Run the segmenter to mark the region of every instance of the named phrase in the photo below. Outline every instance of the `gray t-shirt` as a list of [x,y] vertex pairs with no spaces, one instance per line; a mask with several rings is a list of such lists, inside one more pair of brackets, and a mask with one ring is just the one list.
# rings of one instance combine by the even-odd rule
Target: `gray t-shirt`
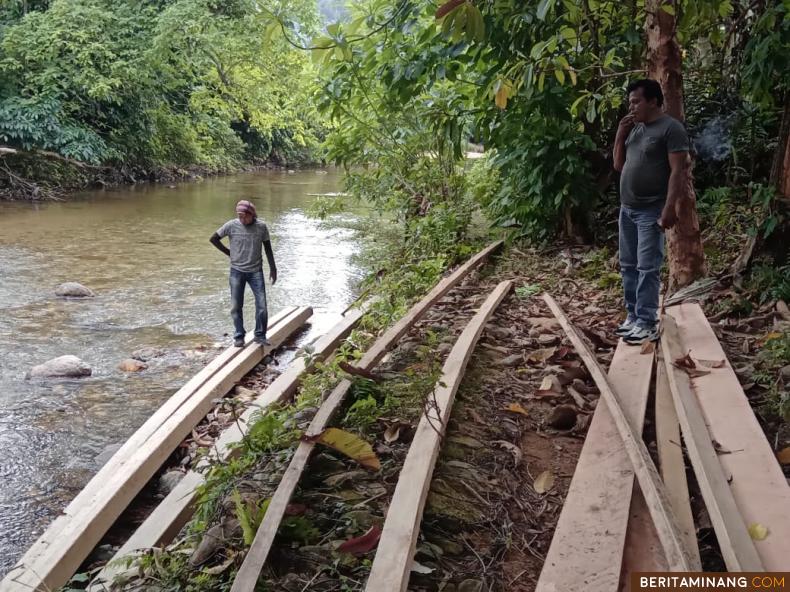
[[221,238],[228,236],[230,244],[230,263],[232,268],[242,272],[253,272],[262,269],[262,242],[270,240],[269,234],[266,224],[257,218],[250,226],[246,226],[237,219],[232,219],[221,226],[215,233]]
[[626,157],[620,180],[620,191],[621,203],[627,207],[642,208],[661,203],[666,200],[669,180],[671,171],[668,156],[669,152],[681,152],[689,150],[689,139],[683,124],[668,115],[663,115],[651,123],[637,123],[626,140]]

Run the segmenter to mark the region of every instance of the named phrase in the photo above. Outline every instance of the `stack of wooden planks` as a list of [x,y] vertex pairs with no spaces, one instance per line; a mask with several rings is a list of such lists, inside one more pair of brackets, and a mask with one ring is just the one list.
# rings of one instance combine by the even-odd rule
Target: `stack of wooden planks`
[[0,584],[2,592],[56,590],[68,581],[114,522],[175,449],[212,407],[213,400],[224,395],[245,375],[257,365],[270,350],[278,346],[306,322],[313,312],[309,307],[289,307],[270,320],[268,333],[271,346],[263,347],[252,342],[251,336],[244,348],[228,348],[171,397],[149,420],[144,423],[94,477],[32,546]]
[[[538,592],[575,591],[615,591],[629,589],[629,575],[636,571],[700,571],[701,567],[695,527],[691,513],[680,432],[729,571],[787,570],[790,552],[790,488],[741,387],[699,305],[690,302],[669,308],[662,322],[662,336],[655,376],[656,430],[661,472],[660,478],[649,454],[630,454],[634,448],[644,448],[641,435],[654,367],[654,354],[619,343],[607,377],[595,376],[597,363],[555,302],[546,298],[593,374],[605,402],[597,406],[538,584]],[[690,352],[706,369],[692,376],[675,363]],[[768,527],[770,536],[754,542],[747,531],[754,523]],[[641,477],[635,486],[634,475]]]

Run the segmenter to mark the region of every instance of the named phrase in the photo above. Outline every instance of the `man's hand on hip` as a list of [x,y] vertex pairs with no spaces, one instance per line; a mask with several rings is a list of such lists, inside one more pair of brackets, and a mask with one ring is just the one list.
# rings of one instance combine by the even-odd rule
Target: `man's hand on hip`
[[674,203],[668,203],[663,209],[661,216],[658,223],[662,228],[666,230],[671,228],[675,226],[678,221],[678,217]]

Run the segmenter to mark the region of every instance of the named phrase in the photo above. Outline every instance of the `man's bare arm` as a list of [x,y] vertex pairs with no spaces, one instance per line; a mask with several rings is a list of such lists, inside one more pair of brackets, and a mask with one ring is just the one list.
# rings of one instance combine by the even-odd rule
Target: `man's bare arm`
[[684,190],[685,174],[687,164],[688,152],[684,151],[682,152],[671,152],[668,154],[671,171],[668,184],[667,200],[659,222],[663,229],[667,229],[671,228],[678,222],[678,212],[680,200]]
[[230,251],[221,241],[221,239],[216,232],[210,237],[211,244],[215,246],[219,250],[225,254],[225,255],[230,256]]
[[272,248],[270,240],[265,240],[263,244],[270,270],[270,279],[273,286],[276,282],[277,278],[277,270],[275,262]]
[[635,124],[634,120],[632,115],[626,115],[620,122],[617,130],[613,150],[613,163],[614,169],[618,172],[622,172],[626,158],[626,150],[625,143],[629,135]]

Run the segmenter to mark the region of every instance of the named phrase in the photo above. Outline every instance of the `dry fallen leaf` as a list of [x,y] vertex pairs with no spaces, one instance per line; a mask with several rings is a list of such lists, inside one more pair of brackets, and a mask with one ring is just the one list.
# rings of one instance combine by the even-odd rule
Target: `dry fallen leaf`
[[752,539],[757,541],[761,541],[765,539],[768,535],[769,531],[764,525],[757,523],[753,523],[749,526],[748,531]]
[[536,363],[545,362],[555,355],[557,351],[557,347],[551,347],[545,348],[537,349],[529,353],[525,359],[529,362]]
[[374,470],[380,470],[380,463],[378,458],[373,450],[371,445],[354,434],[335,428],[328,428],[312,440],[330,447],[346,455],[355,460],[365,467]]
[[515,461],[516,466],[518,466],[522,459],[523,455],[522,451],[518,447],[511,443],[503,440],[498,440],[491,443],[509,451],[514,455]]
[[222,573],[228,569],[236,560],[236,554],[231,552],[226,560],[222,563],[216,566],[207,568],[203,568],[202,572],[209,575],[218,575]]
[[703,366],[709,368],[716,368],[716,369],[724,367],[726,364],[726,360],[723,359],[719,360],[706,360],[700,359],[696,361]]
[[426,575],[431,573],[436,570],[433,568],[423,565],[416,561],[413,561],[411,568],[411,572],[414,572],[420,574]]
[[654,352],[655,350],[655,342],[651,341],[646,341],[642,344],[640,353],[643,355],[649,354]]
[[400,424],[395,424],[390,426],[385,430],[384,434],[384,438],[387,443],[391,443],[397,441],[399,437],[400,433]]
[[373,525],[366,533],[358,537],[346,541],[338,547],[338,550],[343,552],[360,555],[368,552],[376,546],[380,538],[382,531],[378,525]]
[[562,386],[558,378],[554,375],[549,375],[544,377],[542,382],[539,388],[539,391],[551,390],[559,393],[562,392]]
[[481,448],[485,445],[478,440],[472,437],[468,436],[458,435],[448,437],[448,441],[464,446],[472,448]]
[[469,408],[471,409],[468,409],[468,413],[472,420],[477,423],[484,424],[485,422],[478,412],[473,409]]
[[509,404],[504,410],[508,411],[521,414],[528,417],[528,412],[521,404],[513,402]]
[[688,369],[692,369],[696,368],[696,364],[691,357],[691,352],[690,350],[686,355],[681,357],[674,360],[673,365],[679,368]]
[[763,345],[768,342],[774,340],[779,339],[783,337],[783,333],[774,331],[768,333],[758,340],[759,345]]
[[790,463],[790,447],[787,447],[777,453],[777,458],[780,464],[786,465]]
[[548,491],[553,487],[555,478],[551,471],[543,471],[535,480],[533,486],[535,490],[538,494],[542,494]]

